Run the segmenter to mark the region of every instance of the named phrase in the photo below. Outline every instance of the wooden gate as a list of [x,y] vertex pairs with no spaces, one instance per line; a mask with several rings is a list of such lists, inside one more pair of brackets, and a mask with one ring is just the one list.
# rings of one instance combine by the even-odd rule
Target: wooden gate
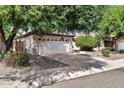
[[23,42],[21,41],[16,41],[16,46],[15,47],[16,51],[23,52]]

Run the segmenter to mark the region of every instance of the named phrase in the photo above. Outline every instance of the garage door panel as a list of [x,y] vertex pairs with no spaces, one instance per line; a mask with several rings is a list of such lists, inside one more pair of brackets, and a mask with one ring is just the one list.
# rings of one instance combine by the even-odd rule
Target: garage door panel
[[124,50],[124,42],[118,42],[118,50]]

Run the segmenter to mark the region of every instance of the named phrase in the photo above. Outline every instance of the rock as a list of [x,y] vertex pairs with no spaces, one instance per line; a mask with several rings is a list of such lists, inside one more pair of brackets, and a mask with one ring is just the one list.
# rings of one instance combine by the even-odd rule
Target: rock
[[37,81],[33,81],[32,84],[34,87],[39,87],[40,85]]
[[31,81],[28,83],[28,87],[32,87],[37,88],[42,87],[42,85],[43,85],[41,81],[37,80],[35,81]]

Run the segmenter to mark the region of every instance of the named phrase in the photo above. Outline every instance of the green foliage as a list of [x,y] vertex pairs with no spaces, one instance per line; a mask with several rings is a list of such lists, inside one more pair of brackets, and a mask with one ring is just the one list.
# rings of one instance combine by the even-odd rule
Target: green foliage
[[6,52],[2,51],[0,51],[0,58],[3,58],[5,56]]
[[100,23],[98,27],[99,27],[99,32],[100,30],[99,34],[100,32],[101,37],[105,38],[106,37],[112,37],[110,36],[115,37],[116,37],[118,33],[123,32],[124,30],[124,18],[123,20],[124,16],[124,7],[122,6],[112,6],[114,7],[110,7],[104,14],[103,18]]
[[4,63],[5,62],[7,66],[16,67],[20,67],[29,66],[29,57],[27,53],[19,52],[8,52],[4,59]]
[[106,47],[106,49],[111,51],[115,51],[116,50],[112,47]]
[[97,46],[99,42],[98,41],[97,37],[87,36],[80,36],[76,38],[76,45],[80,47],[82,51],[83,50],[91,50],[89,51],[93,50],[93,48]]
[[[49,33],[53,32],[64,33],[64,32],[69,33],[75,33],[75,31],[81,31],[88,34],[93,31],[94,32],[96,32],[98,28],[97,26],[103,17],[103,15],[107,7],[107,6],[88,5],[84,6],[76,5],[67,6],[63,5],[59,6],[49,6],[45,5],[39,6],[30,6],[16,5],[12,6],[11,5],[7,6],[0,6],[0,27],[1,25],[5,36],[2,37],[5,37],[5,44],[10,47],[13,40],[13,39],[21,28],[22,31],[21,32],[25,31],[26,32],[30,30],[31,31],[35,32],[37,35],[41,36],[45,33]],[[7,50],[9,50],[8,48]]]
[[66,29],[69,31],[74,32],[75,30],[78,31],[83,31],[84,33],[88,33],[88,34],[93,31],[97,31],[97,26],[102,18],[102,17],[107,6],[90,6],[92,5],[81,6],[77,5],[79,6],[65,6],[66,9],[65,10],[64,15],[65,13],[66,23]]
[[22,29],[23,31],[27,31],[29,28],[28,29],[29,24],[32,32],[33,31],[37,33],[39,35],[41,35],[46,32],[55,32],[53,31],[60,32],[74,32],[75,30],[80,31],[88,32],[95,31],[100,19],[101,19],[104,12],[104,10],[106,6],[77,6],[73,5],[69,6],[23,6],[17,5],[15,6],[0,6],[0,24],[2,24],[5,32],[5,36],[8,38],[11,34],[12,36],[12,30],[16,28],[17,30]]
[[12,32],[11,31],[16,28],[18,28],[19,29],[24,27],[24,29],[27,25],[28,20],[27,22],[27,15],[26,17],[27,13],[26,15],[27,8],[26,10],[25,6],[21,6],[17,5],[19,6],[0,6],[0,15],[1,21],[0,19],[0,24],[2,24],[4,30],[6,35],[7,35],[8,38],[10,34],[11,36],[12,34]]
[[105,48],[101,50],[103,56],[108,57],[110,56],[110,49],[109,48]]

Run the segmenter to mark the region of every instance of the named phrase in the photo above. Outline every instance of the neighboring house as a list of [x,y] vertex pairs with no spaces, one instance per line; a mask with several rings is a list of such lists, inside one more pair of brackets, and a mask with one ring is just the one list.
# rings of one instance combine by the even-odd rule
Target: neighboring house
[[103,45],[101,46],[106,47],[111,47],[115,48],[116,38],[112,37],[111,38],[107,38],[103,39],[102,43]]
[[117,35],[116,44],[116,50],[119,52],[124,51],[124,33],[121,33]]
[[115,37],[114,37],[103,39],[102,44],[102,46],[107,47],[112,47],[118,52],[124,51],[124,33],[120,33]]
[[24,35],[23,34],[23,38],[15,38],[13,42],[13,50],[16,51],[26,51],[31,54],[36,55],[42,55],[53,54],[64,53],[68,53],[73,52],[74,48],[73,39],[74,35],[70,35],[54,34],[45,34],[41,37],[40,37],[35,34],[31,32],[28,33]]

